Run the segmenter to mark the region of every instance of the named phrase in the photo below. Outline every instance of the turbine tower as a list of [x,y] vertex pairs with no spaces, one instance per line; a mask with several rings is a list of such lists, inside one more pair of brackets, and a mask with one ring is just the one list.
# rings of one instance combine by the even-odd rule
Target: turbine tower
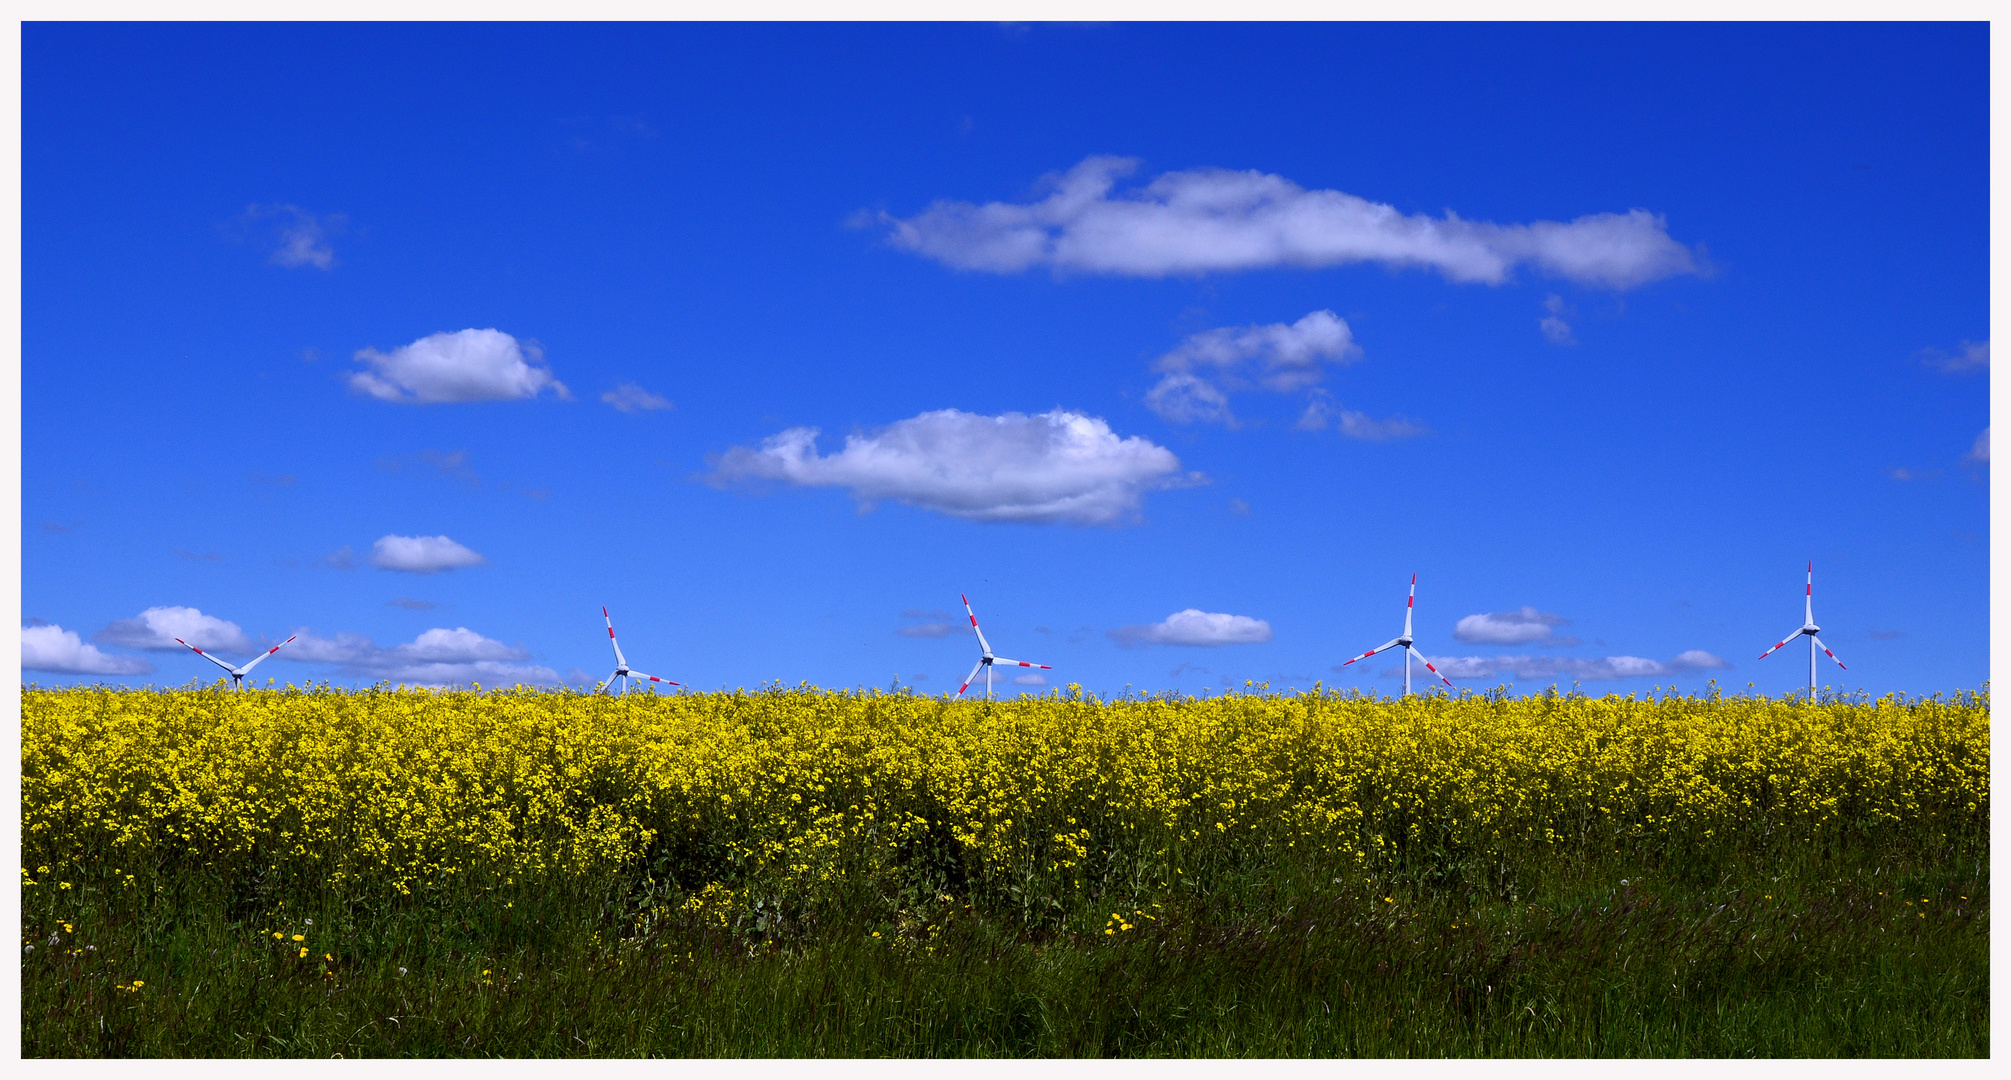
[[995,657],[983,635],[966,596],[960,595],[981,646],[981,658],[956,693],[961,696],[982,669],[985,673],[987,694],[987,700],[993,700],[992,670],[995,665],[1003,665],[1052,670],[1050,665],[1040,664]]
[[1405,624],[1402,634],[1388,642],[1345,662],[1344,667],[1393,647],[1401,646],[1404,650],[1404,695],[1409,696],[1411,689],[1411,675],[1410,660],[1413,655],[1429,670],[1450,688],[1454,685],[1413,647],[1412,624],[1412,610],[1414,606],[1416,574],[1412,574],[1406,607]]
[[612,696],[613,692],[612,688],[616,678],[623,679],[623,694],[627,692],[634,680],[645,679],[653,683],[665,683],[672,686],[682,686],[679,683],[655,676],[633,671],[629,667],[619,647],[606,606],[602,610],[617,663],[615,670],[601,686]]
[[1797,637],[1806,635],[1809,639],[1809,695],[1811,704],[1815,701],[1817,690],[1817,669],[1816,652],[1818,648],[1842,669],[1847,670],[1847,666],[1822,644],[1817,636],[1819,629],[1812,616],[1812,560],[1808,565],[1805,593],[1805,622],[1798,630],[1763,653],[1759,658],[1764,659]]
[[239,667],[235,667],[211,654],[178,638],[174,640],[221,667],[233,678],[233,688],[241,690],[243,677],[265,659],[296,638],[296,634],[269,649],[252,660]]

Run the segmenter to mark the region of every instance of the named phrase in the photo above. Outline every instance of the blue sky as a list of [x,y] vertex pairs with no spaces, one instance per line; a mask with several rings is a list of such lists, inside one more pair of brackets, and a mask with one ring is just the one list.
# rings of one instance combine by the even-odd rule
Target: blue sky
[[254,678],[335,683],[600,680],[611,668],[602,604],[636,668],[705,689],[780,682],[953,691],[979,655],[957,599],[967,593],[997,653],[1052,665],[1045,685],[1196,693],[1248,681],[1400,690],[1396,652],[1334,669],[1397,633],[1415,572],[1417,647],[1464,687],[1792,690],[1808,677],[1803,647],[1752,659],[1800,623],[1804,565],[1813,559],[1828,686],[1921,694],[1978,687],[1988,676],[1987,34],[1982,26],[152,26],[30,24],[23,29],[23,679],[172,685],[221,674],[170,639],[194,637],[235,662],[297,634]]

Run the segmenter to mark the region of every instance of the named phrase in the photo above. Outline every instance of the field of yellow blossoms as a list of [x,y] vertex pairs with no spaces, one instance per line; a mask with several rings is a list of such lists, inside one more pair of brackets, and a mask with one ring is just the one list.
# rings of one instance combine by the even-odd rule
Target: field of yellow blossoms
[[1038,907],[1128,881],[1158,883],[1291,853],[1344,867],[1490,866],[1536,855],[1834,842],[1852,837],[1982,835],[1988,824],[1988,691],[1951,698],[1823,703],[1744,697],[1366,697],[1328,693],[1102,701],[1072,691],[996,704],[874,692],[803,689],[615,698],[548,691],[24,690],[22,701],[23,876],[31,884],[139,867],[200,867],[273,885],[355,896],[479,890],[518,880],[640,866],[693,896],[750,883],[811,894],[840,882],[926,873],[957,891]]

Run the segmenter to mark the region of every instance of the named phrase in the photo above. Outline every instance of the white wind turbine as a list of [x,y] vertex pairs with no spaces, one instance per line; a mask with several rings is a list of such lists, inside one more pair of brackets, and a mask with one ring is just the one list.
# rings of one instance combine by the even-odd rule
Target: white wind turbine
[[996,665],[1014,666],[1052,670],[1050,665],[1040,664],[995,657],[982,633],[974,614],[971,610],[967,596],[960,595],[981,646],[981,658],[960,687],[957,693],[960,697],[976,677],[980,668],[985,671],[988,701],[993,699],[992,668]]
[[221,667],[233,678],[233,688],[241,690],[243,677],[265,659],[296,638],[297,634],[273,646],[255,658],[241,666],[235,667],[213,655],[178,638],[174,640]]
[[1429,670],[1450,688],[1454,685],[1413,647],[1412,624],[1412,611],[1414,604],[1416,575],[1412,574],[1409,596],[1407,600],[1404,631],[1400,636],[1344,663],[1344,667],[1393,647],[1401,646],[1404,650],[1404,693],[1407,697],[1411,691],[1411,675],[1410,660],[1413,655]]
[[653,683],[663,683],[673,686],[682,686],[679,683],[655,676],[633,671],[629,667],[619,647],[607,610],[604,605],[602,610],[617,663],[616,669],[601,686],[612,696],[615,678],[623,679],[623,691],[625,694],[635,679],[645,679]]
[[1843,670],[1848,669],[1816,636],[1820,629],[1813,620],[1812,609],[1812,560],[1808,565],[1805,589],[1805,617],[1803,626],[1758,657],[1764,659],[1797,637],[1806,635],[1809,639],[1809,689],[1810,701],[1814,702],[1817,691],[1817,670],[1816,651],[1818,647]]

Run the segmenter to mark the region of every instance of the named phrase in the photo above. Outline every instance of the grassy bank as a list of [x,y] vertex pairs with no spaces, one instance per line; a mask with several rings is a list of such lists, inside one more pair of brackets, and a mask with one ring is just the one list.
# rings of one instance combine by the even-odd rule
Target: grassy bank
[[1328,696],[1122,703],[1059,699],[987,707],[896,696],[781,693],[606,702],[565,695],[82,693],[24,694],[23,1053],[31,1056],[764,1055],[1257,1055],[1965,1056],[1988,1053],[1988,698],[1800,706],[1762,699],[1379,701]]

